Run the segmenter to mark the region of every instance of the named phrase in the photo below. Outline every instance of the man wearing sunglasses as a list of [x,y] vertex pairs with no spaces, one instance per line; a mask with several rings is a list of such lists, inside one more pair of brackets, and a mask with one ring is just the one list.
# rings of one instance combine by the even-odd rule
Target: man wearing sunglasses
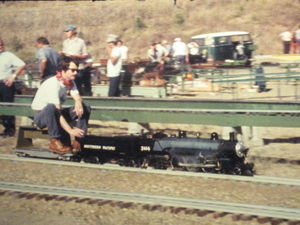
[[[84,104],[74,81],[78,71],[78,63],[72,58],[64,57],[59,64],[56,76],[51,77],[42,83],[35,96],[31,106],[34,112],[34,123],[40,128],[48,128],[48,132],[50,139],[49,147],[52,152],[60,154],[71,153],[69,152],[75,153],[80,151],[82,138],[86,135],[87,131],[90,112],[90,107]],[[61,107],[69,93],[74,101],[74,106],[66,108]],[[73,140],[71,143],[71,137]]]

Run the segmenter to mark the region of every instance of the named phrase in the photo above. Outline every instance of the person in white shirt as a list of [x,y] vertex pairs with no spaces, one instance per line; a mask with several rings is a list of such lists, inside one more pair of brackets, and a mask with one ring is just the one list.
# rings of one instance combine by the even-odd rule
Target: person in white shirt
[[123,41],[122,40],[118,40],[117,42],[117,46],[120,48],[121,52],[121,58],[123,62],[127,62],[126,61],[128,58],[128,47],[124,45]]
[[[17,76],[21,75],[25,68],[25,63],[20,59],[12,53],[8,51],[5,51],[4,41],[0,37],[0,102],[14,102],[15,89],[14,82]],[[6,116],[2,116],[2,125],[4,126],[4,130],[1,136],[6,137],[15,135],[16,126],[15,125],[15,116],[4,115]]]
[[184,66],[189,63],[188,53],[188,49],[187,45],[183,42],[182,43],[181,38],[175,38],[172,47],[172,54],[175,60],[179,65],[179,68],[181,72],[184,71]]
[[300,25],[296,31],[295,32],[296,40],[298,44],[297,48],[298,46],[298,52],[300,55]]
[[[45,80],[38,89],[31,105],[31,107],[34,112],[34,123],[40,128],[48,128],[48,133],[50,137],[49,149],[55,153],[62,154],[72,152],[74,153],[80,151],[82,138],[86,135],[88,126],[88,121],[91,109],[88,105],[84,104],[74,81],[78,70],[78,64],[74,59],[65,57],[61,61],[58,67],[58,71],[56,75]],[[69,93],[74,100],[74,106],[65,108],[61,107]],[[75,137],[71,145],[71,137]]]
[[64,31],[65,34],[67,38],[63,43],[63,48],[61,54],[62,56],[71,57],[72,59],[76,59],[79,63],[78,73],[76,77],[75,82],[79,91],[82,96],[83,93],[83,88],[82,86],[84,82],[85,77],[84,76],[84,69],[85,61],[88,57],[88,53],[86,45],[84,40],[80,38],[77,37],[77,30],[76,26],[72,25],[68,25]]
[[106,41],[107,43],[107,51],[108,55],[107,68],[107,76],[109,79],[109,87],[108,96],[111,97],[116,97],[120,95],[119,84],[120,86],[120,74],[122,67],[122,55],[121,50],[117,45],[118,37],[115,35],[109,35]]
[[289,31],[287,30],[279,34],[280,37],[282,41],[283,45],[283,53],[285,54],[289,54],[290,52],[291,43],[292,39],[292,33]]

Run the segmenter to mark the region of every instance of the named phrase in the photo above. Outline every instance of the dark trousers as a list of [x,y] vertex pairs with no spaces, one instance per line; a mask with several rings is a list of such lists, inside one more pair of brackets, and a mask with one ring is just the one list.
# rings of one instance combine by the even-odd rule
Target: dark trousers
[[283,53],[285,54],[289,54],[290,53],[290,49],[291,43],[290,41],[283,41]]
[[91,68],[89,67],[84,68],[86,69],[80,70],[79,69],[77,76],[76,74],[75,82],[78,90],[81,96],[90,96],[92,95],[91,86]]
[[119,88],[120,80],[120,76],[116,77],[110,77],[109,80],[109,87],[108,96],[111,97],[115,97],[119,96],[120,92]]
[[[0,102],[14,102],[15,88],[14,83],[13,85],[9,87],[2,81],[0,81]],[[2,123],[5,129],[4,132],[13,131],[15,131],[15,116],[13,116],[3,115],[2,117],[1,115],[2,121]]]
[[[51,138],[56,138],[62,140],[67,140],[66,144],[70,139],[70,138],[69,134],[61,127],[59,120],[60,114],[58,110],[56,108],[54,104],[49,104],[40,111],[34,113],[34,121],[39,128],[48,128],[48,133]],[[87,105],[83,104],[84,111],[83,115],[79,118],[75,113],[74,110],[74,106],[67,108],[62,109],[61,112],[62,115],[70,125],[70,126],[79,128],[84,130],[86,135],[86,132],[87,134],[89,115],[90,117],[91,109],[89,105]]]

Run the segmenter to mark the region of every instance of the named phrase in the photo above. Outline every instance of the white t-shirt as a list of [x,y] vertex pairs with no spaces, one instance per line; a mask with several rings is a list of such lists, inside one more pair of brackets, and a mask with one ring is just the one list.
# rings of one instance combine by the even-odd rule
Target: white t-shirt
[[78,95],[79,93],[76,86],[74,82],[73,83],[73,88],[70,90],[64,85],[62,81],[60,81],[54,76],[44,81],[37,91],[36,95],[35,96],[31,105],[32,110],[41,110],[46,106],[49,104],[62,105],[65,101],[69,92],[71,96]]
[[128,56],[128,47],[123,45],[121,47],[120,45],[121,54],[121,58],[123,61],[127,60]]
[[21,66],[24,66],[25,64],[24,62],[12,53],[7,51],[2,51],[4,52],[0,52],[0,80],[3,80],[8,78],[13,74],[15,69]]
[[115,48],[114,46],[111,53],[111,57],[118,58],[116,63],[114,64],[113,65],[110,59],[109,59],[107,63],[107,77],[117,77],[121,74],[120,73],[122,66],[121,54],[121,50],[120,48],[115,46]]
[[184,42],[179,41],[175,41],[172,46],[173,54],[173,56],[179,56],[188,55],[188,51],[187,46]]
[[292,33],[288,31],[284,31],[286,32],[282,32],[280,35],[280,36],[283,42],[284,41],[291,41],[292,39]]
[[[63,45],[63,53],[67,54],[68,55],[76,55],[87,56],[88,54],[86,45],[83,39],[77,37],[73,39],[68,39],[64,40]],[[84,60],[80,60],[79,69],[83,69],[83,66]]]
[[296,30],[296,39],[299,40],[300,40],[300,28]]

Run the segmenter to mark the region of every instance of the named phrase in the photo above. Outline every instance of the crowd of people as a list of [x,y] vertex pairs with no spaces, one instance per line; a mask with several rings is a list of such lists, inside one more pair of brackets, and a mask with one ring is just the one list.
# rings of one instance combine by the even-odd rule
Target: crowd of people
[[280,39],[281,38],[283,46],[283,53],[286,54],[300,54],[300,25],[297,30],[293,31],[293,32],[288,29],[287,29],[283,32],[279,34]]
[[[34,98],[32,105],[32,109],[34,113],[34,121],[37,126],[41,128],[47,127],[50,138],[49,148],[54,152],[61,153],[80,150],[80,140],[86,134],[88,121],[90,113],[90,107],[83,103],[81,96],[92,94],[91,83],[92,60],[88,52],[85,41],[77,36],[77,28],[73,25],[69,25],[63,30],[67,38],[63,42],[61,51],[59,52],[52,48],[49,41],[46,37],[41,37],[37,38],[36,43],[39,74],[41,84]],[[199,46],[197,42],[184,43],[178,36],[171,44],[166,40],[152,43],[147,52],[148,59],[153,63],[163,67],[167,60],[172,58],[179,67],[179,70],[183,71],[186,64],[190,63],[194,60],[193,56],[198,56],[204,53],[199,51]],[[128,57],[128,48],[117,35],[111,34],[107,36],[106,43],[107,59],[106,72],[109,82],[108,96],[113,97],[120,96],[120,90],[121,72]],[[25,71],[25,63],[13,53],[6,51],[4,42],[0,37],[0,102],[13,102],[16,89],[14,85],[15,79]],[[293,53],[300,53],[300,28],[294,32],[286,31],[280,34],[283,42],[284,50],[284,54]],[[15,116],[2,116],[2,122],[4,129],[2,136],[14,136],[16,131]],[[74,100],[74,106],[63,110],[62,105],[67,95],[71,95]],[[71,137],[66,139],[67,136]]]

